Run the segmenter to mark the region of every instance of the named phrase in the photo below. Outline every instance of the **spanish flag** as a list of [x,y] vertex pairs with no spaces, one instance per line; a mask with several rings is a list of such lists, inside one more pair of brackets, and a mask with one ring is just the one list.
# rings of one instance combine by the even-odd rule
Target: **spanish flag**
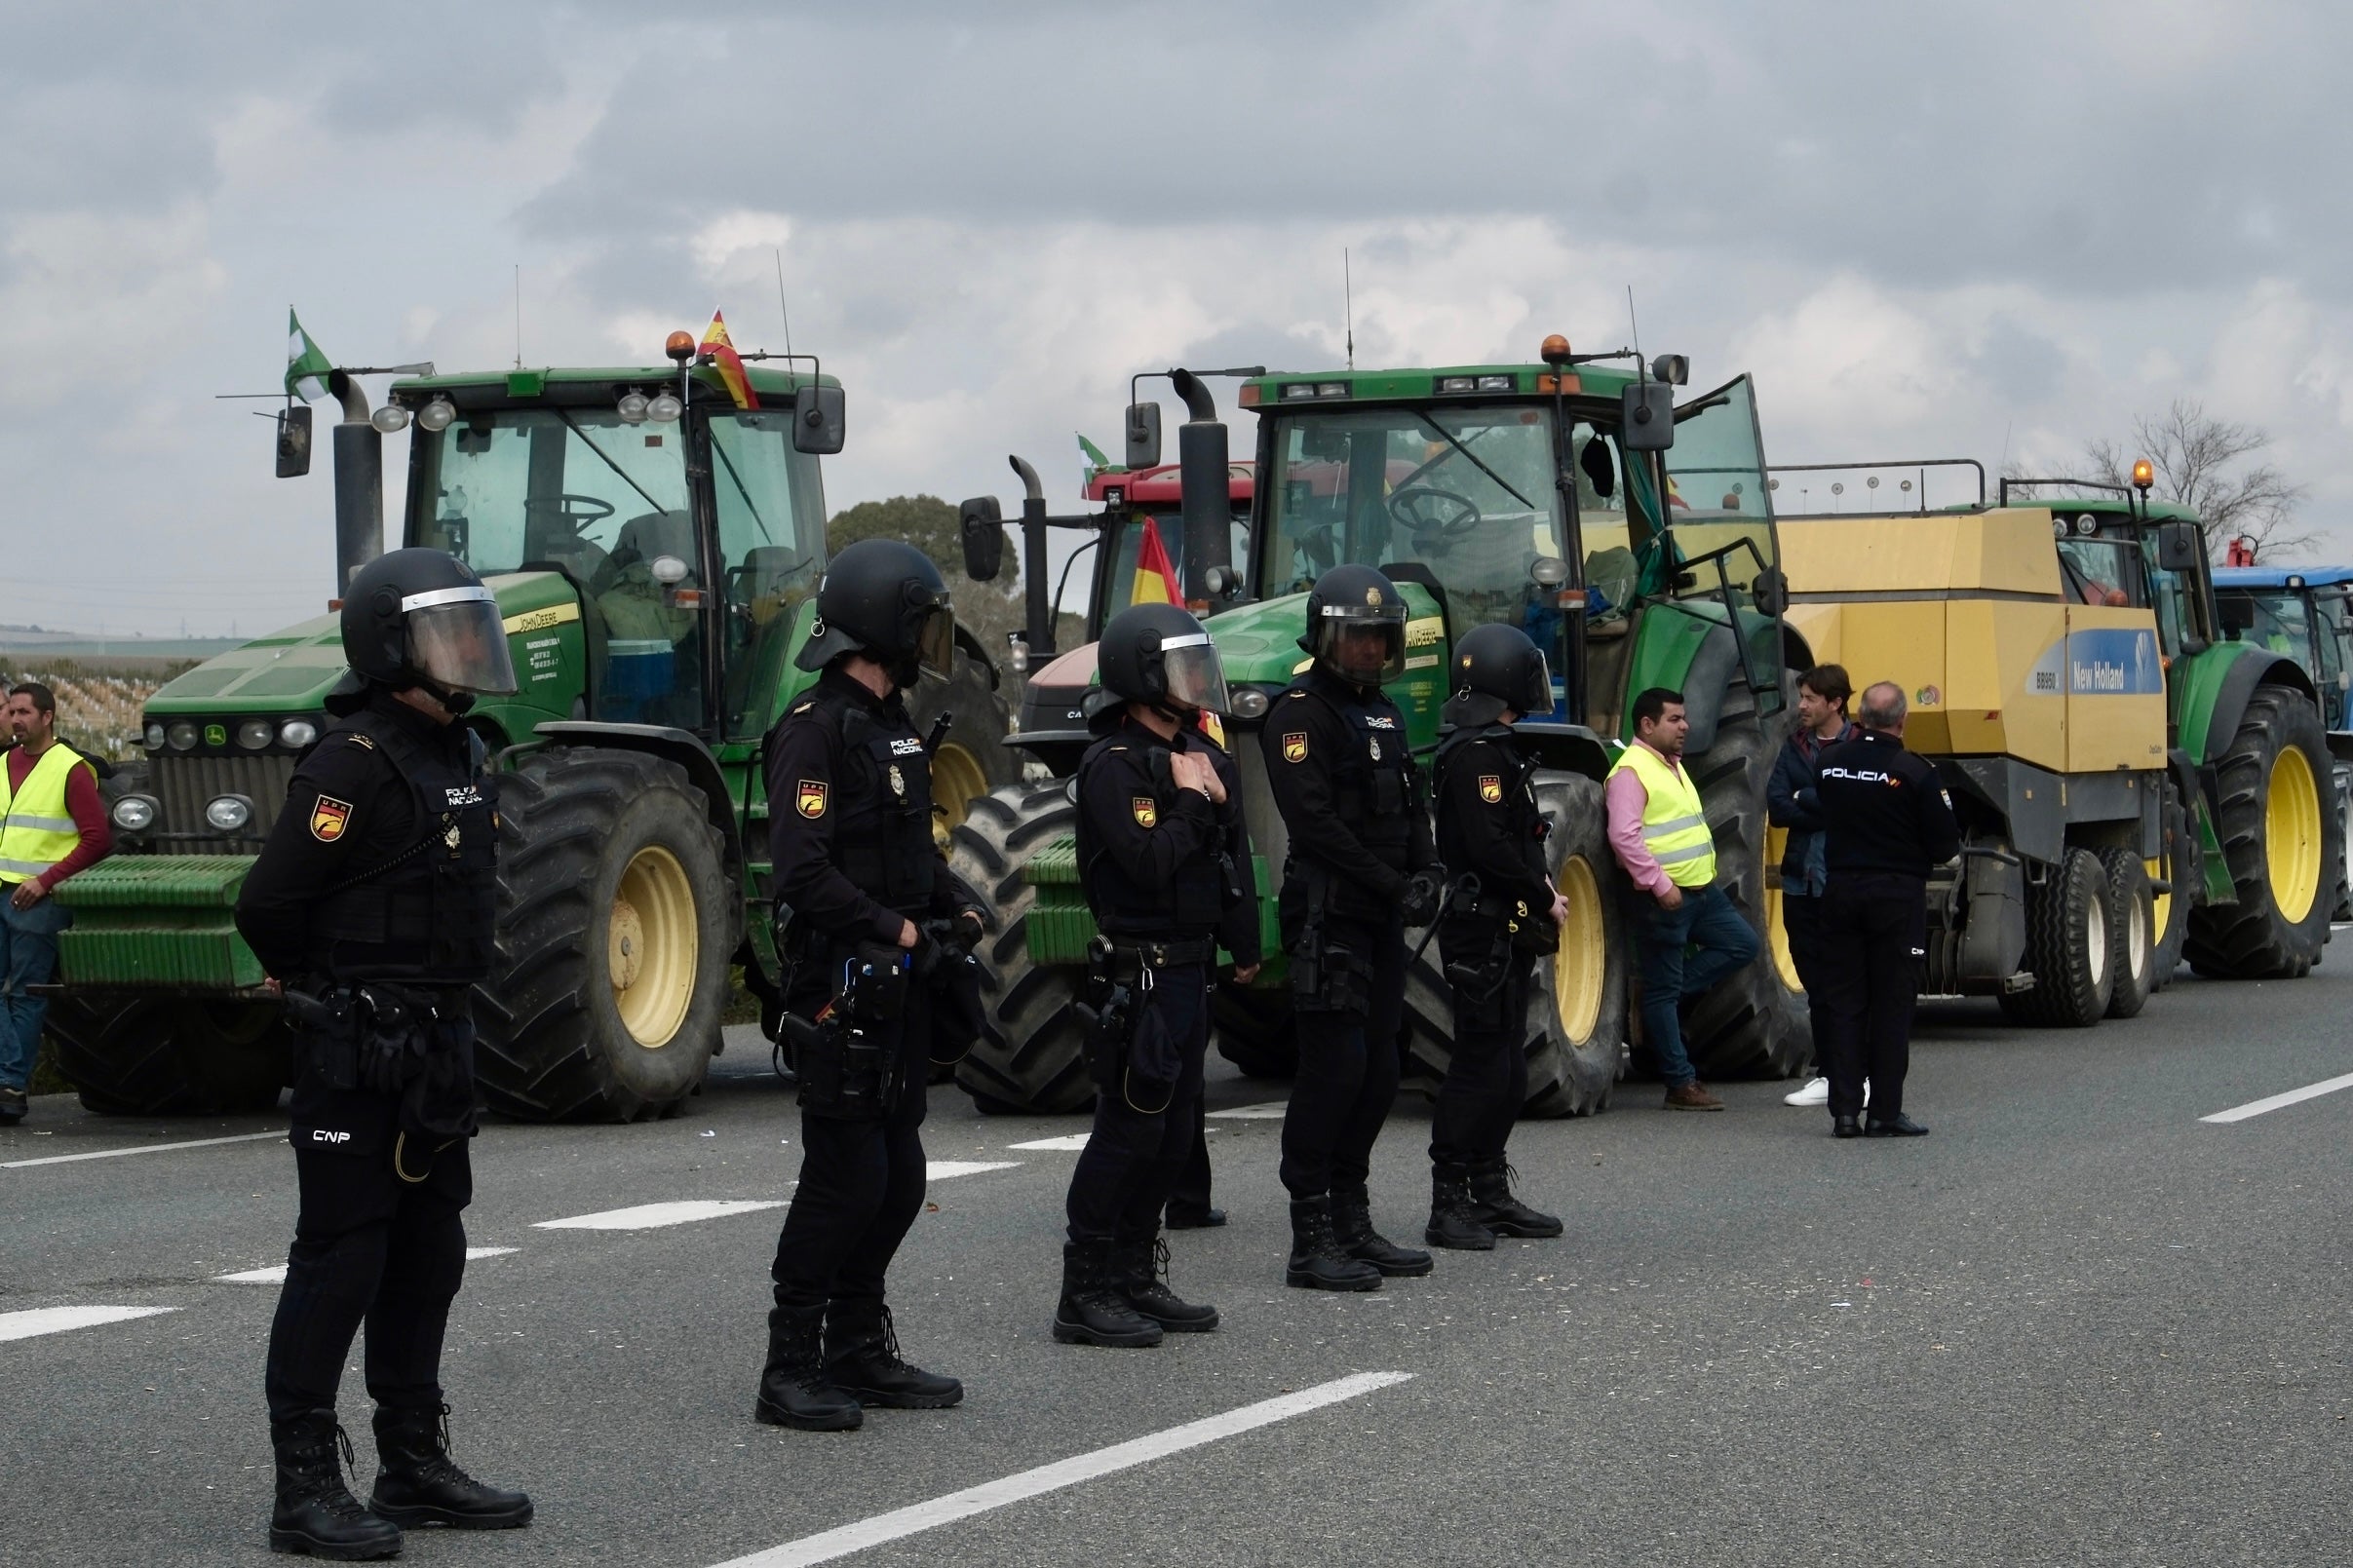
[[714,368],[729,393],[734,405],[740,409],[757,409],[760,405],[725,325],[722,312],[715,312],[699,344],[697,357]]
[[1131,604],[1160,603],[1184,604],[1179,581],[1163,545],[1156,518],[1147,516],[1144,521],[1131,595]]

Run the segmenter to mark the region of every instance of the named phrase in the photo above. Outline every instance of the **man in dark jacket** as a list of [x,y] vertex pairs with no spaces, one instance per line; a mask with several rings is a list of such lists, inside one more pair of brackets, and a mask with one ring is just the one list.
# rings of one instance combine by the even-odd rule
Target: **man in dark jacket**
[[[1924,954],[1926,883],[1931,870],[1959,854],[1959,833],[1948,799],[1932,766],[1902,746],[1908,704],[1900,687],[1881,681],[1863,693],[1858,736],[1823,751],[1817,793],[1827,838],[1823,987],[1815,1002],[1830,1011],[1828,1075],[1835,1136],[1922,1136],[1928,1129],[1904,1115],[1903,1102],[1911,1023]],[[1860,1126],[1865,1077],[1872,1086],[1869,1127]]]
[[[1853,738],[1855,732],[1846,715],[1852,689],[1844,668],[1831,663],[1810,669],[1799,677],[1796,706],[1798,723],[1778,755],[1767,786],[1770,822],[1789,830],[1781,866],[1783,921],[1793,960],[1811,1002],[1819,986],[1823,954],[1822,897],[1826,879],[1824,839],[1816,787],[1822,749]],[[1806,1084],[1784,1097],[1791,1106],[1819,1106],[1828,1102],[1825,1039],[1826,1011],[1815,1005],[1811,1009],[1815,1069]]]

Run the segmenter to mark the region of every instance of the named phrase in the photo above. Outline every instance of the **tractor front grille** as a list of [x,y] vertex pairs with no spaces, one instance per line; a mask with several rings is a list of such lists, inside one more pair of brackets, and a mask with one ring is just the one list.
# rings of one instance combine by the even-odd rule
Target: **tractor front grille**
[[[223,855],[256,853],[282,807],[297,757],[290,753],[187,755],[166,751],[152,754],[151,790],[162,808],[156,829],[143,836],[156,852],[170,854]],[[213,800],[225,794],[243,795],[253,804],[253,814],[247,827],[234,834],[224,834],[206,822],[205,809]]]

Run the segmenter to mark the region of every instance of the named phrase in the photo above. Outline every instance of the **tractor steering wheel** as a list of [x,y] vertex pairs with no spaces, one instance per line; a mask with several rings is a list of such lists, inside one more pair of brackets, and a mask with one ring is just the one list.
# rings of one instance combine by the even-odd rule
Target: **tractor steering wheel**
[[616,509],[614,504],[597,496],[567,492],[526,500],[524,506],[525,516],[557,520],[567,524],[576,536],[588,525],[612,516]]
[[1482,520],[1481,511],[1474,502],[1459,493],[1425,485],[1411,485],[1394,492],[1386,502],[1389,514],[1401,527],[1418,536],[1435,536],[1447,539],[1460,538],[1472,532]]

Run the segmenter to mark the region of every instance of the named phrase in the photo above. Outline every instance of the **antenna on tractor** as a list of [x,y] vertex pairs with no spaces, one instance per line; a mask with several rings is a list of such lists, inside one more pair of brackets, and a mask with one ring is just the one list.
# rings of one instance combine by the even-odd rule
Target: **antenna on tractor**
[[514,307],[516,347],[515,369],[522,368],[522,349],[520,282],[520,262],[514,264]]
[[1644,375],[1639,345],[1639,325],[1636,315],[1635,296],[1633,287],[1630,284],[1626,289],[1628,298],[1630,326],[1638,368],[1638,379]]
[[1353,371],[1353,321],[1352,298],[1352,272],[1349,249],[1343,248],[1344,302],[1344,316],[1347,367]]
[[772,248],[780,303],[780,309],[783,319],[788,360],[792,359],[789,310],[786,300],[785,288],[781,263],[781,248]]

